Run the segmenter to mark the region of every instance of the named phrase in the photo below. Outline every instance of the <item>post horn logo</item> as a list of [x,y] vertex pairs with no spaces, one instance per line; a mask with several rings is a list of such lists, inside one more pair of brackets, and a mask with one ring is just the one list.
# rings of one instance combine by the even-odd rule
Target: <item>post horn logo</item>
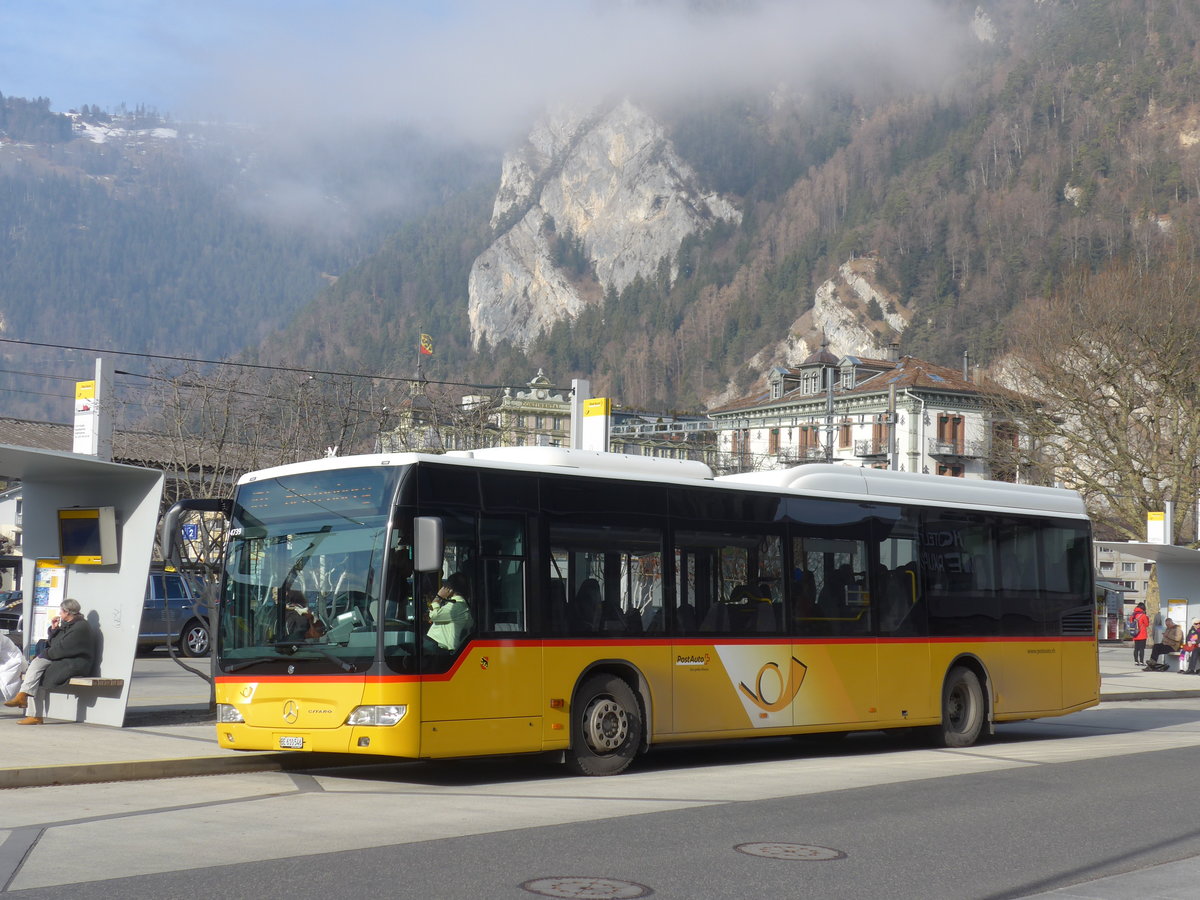
[[[750,700],[754,705],[767,712],[777,712],[783,710],[793,701],[801,686],[807,671],[807,666],[792,656],[789,675],[785,680],[778,663],[771,661],[763,665],[758,672],[753,691],[744,683],[739,683],[738,687]],[[771,689],[769,682],[764,694],[764,677],[769,671],[778,684],[777,692]]]
[[289,724],[294,724],[298,718],[299,710],[297,702],[293,700],[287,700],[283,706],[282,717],[285,722]]

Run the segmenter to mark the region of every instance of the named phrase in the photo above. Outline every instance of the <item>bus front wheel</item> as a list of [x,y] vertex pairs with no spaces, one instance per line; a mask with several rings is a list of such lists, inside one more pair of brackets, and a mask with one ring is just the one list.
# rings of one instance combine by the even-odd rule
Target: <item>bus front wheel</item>
[[983,691],[977,675],[966,667],[955,667],[948,674],[943,686],[942,699],[942,723],[932,729],[935,742],[946,747],[966,747],[975,744],[983,728],[985,715]]
[[627,682],[615,676],[606,675],[589,678],[580,688],[573,703],[570,745],[566,760],[568,768],[577,774],[593,776],[613,775],[622,772],[634,758],[642,738],[642,717],[637,699]]

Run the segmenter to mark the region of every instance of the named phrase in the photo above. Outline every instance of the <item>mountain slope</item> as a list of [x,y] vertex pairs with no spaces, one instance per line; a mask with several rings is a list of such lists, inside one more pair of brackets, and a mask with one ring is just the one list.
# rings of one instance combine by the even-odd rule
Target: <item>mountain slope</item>
[[[864,91],[828,86],[736,98],[702,98],[682,109],[650,105],[672,145],[706,190],[730,195],[745,217],[687,237],[656,268],[613,290],[585,305],[570,306],[539,338],[506,340],[489,330],[477,353],[469,353],[467,269],[446,275],[446,293],[400,302],[408,322],[443,320],[441,366],[480,381],[524,381],[541,366],[561,384],[578,375],[631,405],[699,406],[758,377],[765,365],[794,362],[830,332],[835,352],[855,350],[851,342],[900,340],[903,351],[957,367],[964,351],[985,364],[1004,350],[1007,316],[1026,299],[1053,291],[1071,269],[1133,254],[1150,260],[1176,240],[1195,234],[1200,184],[1200,108],[1192,101],[1199,71],[1200,8],[1160,0],[1097,0],[1091,3],[962,4],[957,7],[973,49],[955,81],[936,92]],[[870,288],[893,300],[891,310],[836,289],[840,271],[854,258],[870,258]],[[587,248],[567,245],[554,267],[564,283],[584,284],[595,277],[597,260]],[[520,287],[496,305],[520,309]],[[828,306],[839,295],[848,301],[842,314]],[[461,225],[475,239],[480,222]],[[501,190],[495,209],[512,203]]]
[[[964,352],[983,364],[1004,352],[1010,315],[1028,299],[1055,291],[1073,269],[1129,258],[1148,265],[1181,242],[1192,252],[1200,200],[1200,6],[1164,0],[1114,0],[970,3],[948,0],[967,48],[955,77],[938,88],[850,84],[837,78],[679,100],[629,96],[649,117],[607,136],[607,147],[649,132],[662,136],[628,184],[651,187],[664,158],[693,198],[722,197],[741,217],[709,212],[700,228],[616,229],[602,243],[585,234],[572,197],[540,208],[542,190],[565,170],[589,174],[585,149],[564,141],[540,164],[504,169],[498,156],[468,153],[421,172],[439,180],[376,253],[363,238],[329,248],[296,231],[272,229],[219,203],[247,184],[227,170],[208,170],[199,186],[181,173],[182,154],[163,149],[147,158],[124,156],[111,146],[45,145],[30,164],[28,151],[0,145],[0,178],[26,202],[0,209],[0,262],[13,274],[0,281],[0,313],[10,334],[117,335],[113,322],[130,323],[137,340],[231,352],[250,343],[257,358],[322,368],[411,375],[419,332],[433,334],[437,352],[422,365],[430,378],[460,382],[523,384],[540,366],[560,385],[577,376],[629,405],[696,408],[748,386],[769,366],[795,363],[826,336],[835,352],[864,353],[899,339],[901,351],[957,368]],[[507,255],[514,271],[528,263],[581,302],[559,303],[563,313],[536,317],[519,301],[531,282],[500,279],[489,327],[471,334],[471,271],[498,254],[513,224],[535,209],[528,254]],[[862,48],[846,47],[847,62],[870,68]],[[381,195],[401,176],[394,171],[370,184]],[[36,131],[47,124],[27,109],[22,126]],[[339,275],[334,285],[318,291],[320,271]],[[369,203],[371,191],[359,191],[352,203]]]

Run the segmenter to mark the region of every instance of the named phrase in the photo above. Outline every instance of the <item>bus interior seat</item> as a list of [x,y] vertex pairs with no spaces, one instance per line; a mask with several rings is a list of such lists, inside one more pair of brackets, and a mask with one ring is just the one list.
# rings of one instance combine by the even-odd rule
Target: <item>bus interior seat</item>
[[697,630],[698,621],[695,609],[691,604],[683,603],[676,610],[676,622],[677,630],[684,633],[691,633]]
[[728,603],[733,604],[743,604],[755,599],[755,592],[746,584],[739,584],[730,591],[728,598]]
[[727,605],[720,603],[714,603],[709,607],[698,629],[703,632],[728,632],[730,628],[730,620]]
[[627,630],[627,622],[618,605],[614,600],[604,599],[601,604],[600,630],[607,632],[623,632]]
[[601,618],[601,605],[602,597],[599,583],[593,578],[588,578],[581,583],[576,593],[572,606],[574,625],[579,631],[595,632],[599,629]]
[[760,633],[773,633],[778,631],[778,620],[775,611],[775,604],[763,601],[757,601],[753,626],[753,630]]
[[273,602],[259,607],[255,612],[254,636],[257,643],[270,643],[274,638],[276,625],[277,607]]
[[[397,620],[402,618],[400,604],[393,600],[389,600],[383,605],[384,617],[387,619]],[[373,623],[378,623],[382,621],[379,614],[381,601],[378,599],[372,599],[367,605],[367,612],[369,616],[369,621]]]
[[568,614],[565,585],[561,580],[550,580],[547,611],[548,615],[547,627],[552,634],[565,634],[568,630]]

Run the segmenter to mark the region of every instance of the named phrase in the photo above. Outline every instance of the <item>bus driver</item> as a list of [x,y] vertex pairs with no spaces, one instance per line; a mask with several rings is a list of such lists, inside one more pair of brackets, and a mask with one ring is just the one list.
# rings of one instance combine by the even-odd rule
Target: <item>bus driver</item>
[[427,635],[428,639],[439,648],[454,653],[460,647],[466,635],[474,625],[473,618],[465,597],[468,592],[467,580],[462,574],[456,572],[446,577],[439,589],[435,598],[429,605],[428,619],[430,626]]

